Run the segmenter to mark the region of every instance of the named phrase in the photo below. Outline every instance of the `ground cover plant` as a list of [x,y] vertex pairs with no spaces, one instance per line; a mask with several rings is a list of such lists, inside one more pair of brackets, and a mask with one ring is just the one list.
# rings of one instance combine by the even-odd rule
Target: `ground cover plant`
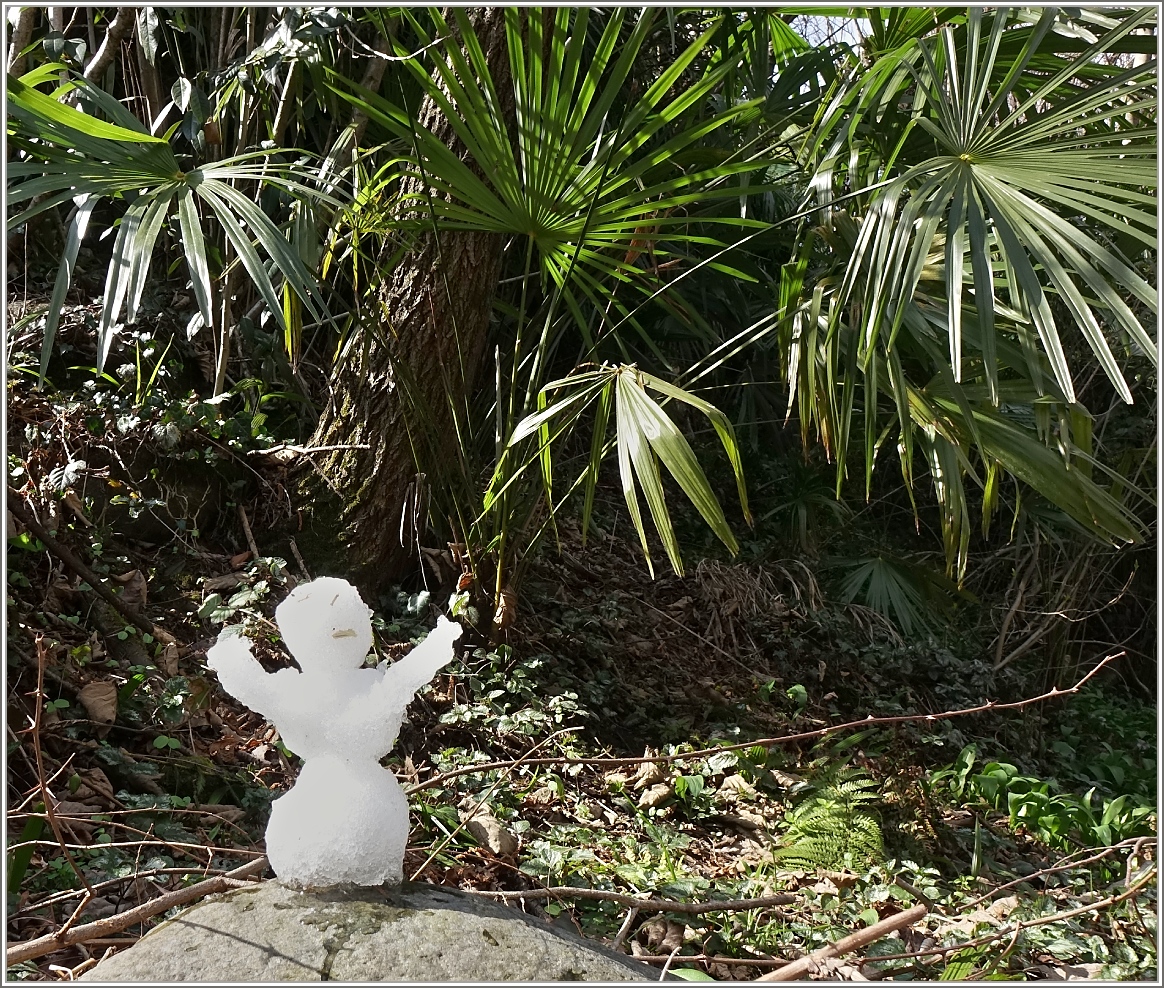
[[23,8],[11,18],[7,307],[7,913],[10,979],[72,978],[196,897],[268,875],[261,840],[271,801],[292,784],[301,762],[269,724],[222,693],[204,657],[222,627],[244,625],[267,669],[289,665],[273,610],[298,582],[324,574],[353,578],[374,608],[377,655],[397,659],[449,610],[468,628],[456,661],[414,701],[388,764],[409,794],[413,822],[404,873],[498,899],[690,980],[1152,979],[1156,976],[1155,305],[1155,12],[1133,9],[617,10],[194,8]]

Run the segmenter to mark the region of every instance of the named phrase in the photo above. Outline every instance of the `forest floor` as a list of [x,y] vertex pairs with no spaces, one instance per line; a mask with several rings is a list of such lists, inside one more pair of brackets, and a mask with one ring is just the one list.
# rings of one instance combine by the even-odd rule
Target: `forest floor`
[[[413,824],[405,875],[489,895],[692,980],[752,980],[918,904],[925,916],[839,957],[817,961],[808,977],[849,980],[1156,978],[1155,707],[1131,698],[1108,668],[1070,695],[1039,696],[1075,683],[990,679],[981,631],[904,635],[873,610],[837,600],[813,555],[771,541],[736,563],[711,553],[687,575],[652,579],[611,491],[584,546],[577,526],[561,525],[562,552],[547,544],[532,566],[504,643],[469,645],[412,704],[398,744],[386,761],[409,793]],[[285,461],[249,453],[273,446],[249,400],[217,405],[175,393],[141,368],[148,341],[122,352],[121,369],[70,388],[35,390],[36,325],[16,325],[8,380],[7,917],[8,946],[104,920],[79,943],[9,966],[10,979],[68,979],[135,941],[173,909],[127,926],[120,914],[259,859],[269,802],[293,783],[299,763],[270,724],[226,695],[206,666],[206,650],[224,625],[242,622],[264,635],[267,669],[287,664],[274,636],[273,608],[309,570],[294,541],[295,503]],[[434,574],[431,589],[419,583],[376,605],[377,654],[395,658],[426,633],[451,588]],[[85,365],[88,310],[71,308],[60,330],[65,360]],[[741,900],[792,897],[749,909]],[[972,712],[990,698],[1015,705]]]

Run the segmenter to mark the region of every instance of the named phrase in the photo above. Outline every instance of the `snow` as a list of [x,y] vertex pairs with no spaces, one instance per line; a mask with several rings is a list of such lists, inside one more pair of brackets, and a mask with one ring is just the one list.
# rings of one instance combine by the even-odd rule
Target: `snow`
[[461,636],[461,626],[442,617],[427,638],[397,663],[365,668],[364,661],[372,644],[371,613],[353,586],[343,579],[322,578],[297,586],[276,610],[276,620],[284,641],[301,668],[267,673],[252,654],[252,643],[234,628],[224,629],[208,654],[208,663],[227,692],[274,723],[284,743],[305,762],[294,787],[274,802],[266,833],[267,855],[276,876],[293,886],[316,887],[348,883],[361,885],[400,884],[409,825],[407,802],[392,773],[378,763],[396,741],[404,711],[414,694],[453,658],[453,643]]

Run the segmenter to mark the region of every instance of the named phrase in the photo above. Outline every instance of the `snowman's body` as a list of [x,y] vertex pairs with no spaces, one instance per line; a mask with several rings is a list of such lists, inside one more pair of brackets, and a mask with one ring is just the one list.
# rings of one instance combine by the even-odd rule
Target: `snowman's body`
[[305,887],[338,884],[376,885],[402,882],[402,863],[409,829],[407,802],[393,775],[378,763],[395,742],[405,708],[416,691],[453,657],[452,645],[462,632],[459,626],[442,618],[430,636],[397,664],[362,668],[372,640],[369,610],[348,582],[324,577],[298,588],[277,608],[276,618],[285,641],[303,671],[284,669],[269,675],[254,659],[248,639],[224,631],[208,653],[208,662],[227,691],[274,722],[285,744],[306,762],[293,788],[274,802],[266,833],[268,859],[280,880]]
[[402,865],[409,829],[407,800],[391,772],[369,758],[356,762],[333,756],[323,756],[307,760],[293,789],[274,801],[266,833],[267,854],[272,868],[282,881],[305,886],[345,883],[361,885],[398,884],[403,880]]

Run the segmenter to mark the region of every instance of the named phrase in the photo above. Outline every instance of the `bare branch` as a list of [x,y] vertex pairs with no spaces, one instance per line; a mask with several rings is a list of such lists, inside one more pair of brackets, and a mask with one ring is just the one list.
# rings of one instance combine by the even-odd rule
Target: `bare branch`
[[877,940],[891,932],[910,926],[922,919],[928,912],[926,905],[918,905],[882,920],[839,941],[811,953],[777,970],[761,976],[757,981],[787,981],[796,980],[813,969],[820,962],[830,958],[842,956]]
[[7,966],[30,960],[75,944],[116,933],[179,905],[183,905],[208,895],[237,887],[242,879],[264,869],[268,863],[266,857],[260,857],[227,873],[190,886],[169,892],[125,912],[78,927],[11,945],[7,948],[6,957]]
[[793,904],[799,900],[799,896],[787,894],[748,899],[688,903],[657,899],[645,899],[611,891],[567,886],[532,890],[503,892],[464,890],[473,895],[498,899],[502,901],[540,899],[582,899],[596,901],[608,901],[633,907],[637,911],[657,911],[693,915],[723,911],[739,911],[775,907]]
[[92,84],[96,84],[115,57],[121,42],[133,28],[136,20],[136,7],[120,7],[108,28],[101,45],[84,71],[84,78]]
[[842,731],[869,727],[921,722],[929,723],[978,713],[1019,709],[1038,703],[1075,694],[1102,669],[1125,653],[1121,651],[1106,656],[1073,686],[1067,689],[1055,687],[1041,695],[1007,703],[991,701],[975,706],[933,714],[914,714],[877,717],[870,715],[866,718],[781,737],[756,740],[666,755],[625,758],[526,758],[473,765],[442,773],[405,789],[408,794],[438,785],[458,776],[514,768],[520,765],[582,765],[607,768],[652,763],[667,764],[756,747],[767,748],[799,741],[821,738]]

